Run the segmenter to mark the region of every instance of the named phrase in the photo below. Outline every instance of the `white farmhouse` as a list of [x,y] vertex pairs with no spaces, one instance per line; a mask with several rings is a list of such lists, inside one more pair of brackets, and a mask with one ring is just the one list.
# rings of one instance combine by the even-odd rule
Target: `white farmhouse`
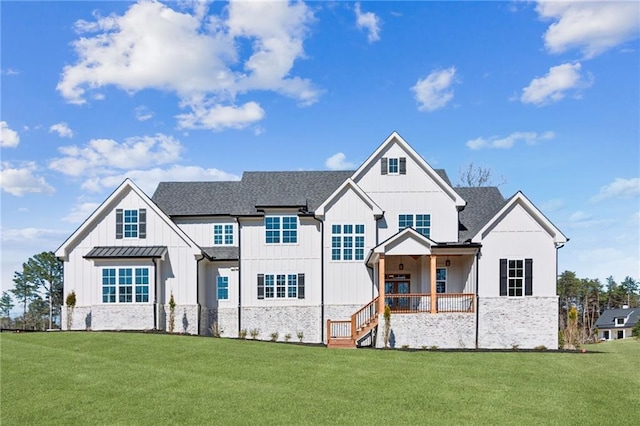
[[254,331],[259,339],[299,340],[336,346],[383,345],[384,306],[391,307],[390,344],[397,347],[484,348],[557,348],[557,251],[568,239],[520,192],[505,200],[496,187],[453,188],[444,170],[435,170],[394,131],[356,171],[247,172],[236,182],[162,182],[151,199],[127,178],[55,253],[64,263],[64,297],[73,290],[78,298],[71,328],[98,330],[169,330],[169,299],[174,296],[175,331],[193,334],[210,334],[214,325],[222,336],[234,337]]

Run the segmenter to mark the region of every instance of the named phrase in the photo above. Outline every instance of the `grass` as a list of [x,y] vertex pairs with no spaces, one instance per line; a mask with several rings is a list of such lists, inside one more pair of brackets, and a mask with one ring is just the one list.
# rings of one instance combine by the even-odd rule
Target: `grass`
[[588,353],[399,351],[385,350],[330,350],[325,348],[275,343],[156,334],[59,332],[55,333],[0,333],[0,421],[2,425],[53,424],[376,424],[634,424],[640,416],[640,342],[632,340],[610,342],[588,347]]

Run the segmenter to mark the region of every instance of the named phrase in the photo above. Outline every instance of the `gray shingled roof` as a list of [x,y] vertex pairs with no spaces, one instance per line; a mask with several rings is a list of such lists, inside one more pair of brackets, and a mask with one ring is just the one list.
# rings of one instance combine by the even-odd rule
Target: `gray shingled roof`
[[213,260],[239,260],[239,247],[229,247],[219,246],[217,247],[202,247],[202,251],[206,254],[206,256]]
[[[628,308],[624,309],[609,309],[604,311],[595,323],[595,327],[601,329],[616,328],[615,323],[615,319],[617,318],[630,316],[624,327],[625,328],[634,327],[640,319],[640,308]],[[620,328],[624,328],[622,327],[618,326]]]
[[84,257],[89,259],[94,258],[161,258],[167,250],[167,246],[121,246],[107,247],[103,246],[101,247],[95,247],[91,250]]
[[[169,216],[244,215],[260,214],[259,209],[267,207],[285,207],[304,208],[313,213],[345,180],[352,176],[353,171],[278,171],[274,172],[244,172],[241,181],[225,182],[160,182],[152,198],[155,203]],[[463,242],[475,235],[482,227],[506,202],[496,187],[461,187],[453,189],[467,202],[467,206],[460,214],[461,227],[458,241]],[[443,169],[435,169],[436,173],[450,184],[449,178]]]
[[459,214],[460,229],[459,234],[459,241],[463,242],[471,238],[505,205],[506,201],[501,194],[497,187],[457,187],[453,189],[467,202],[466,208]]
[[[260,207],[304,207],[313,212],[347,179],[353,175],[354,171],[277,171],[275,172],[244,172],[241,181],[177,182],[161,182],[151,198],[168,216],[239,215],[255,215]],[[450,183],[446,171],[439,169],[435,171],[448,183]]]

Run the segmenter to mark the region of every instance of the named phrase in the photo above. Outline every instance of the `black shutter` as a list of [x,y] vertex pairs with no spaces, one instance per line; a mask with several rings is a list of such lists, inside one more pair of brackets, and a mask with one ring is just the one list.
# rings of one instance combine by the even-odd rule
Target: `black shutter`
[[123,210],[121,209],[116,209],[116,239],[122,239],[123,237]]
[[381,173],[382,175],[386,175],[388,172],[388,159],[386,158],[382,158],[381,161]]
[[399,174],[404,175],[406,175],[406,158],[404,157],[400,157],[399,160]]
[[298,274],[298,299],[304,299],[305,297],[305,280],[304,282],[305,277],[303,273],[299,273],[301,274]]
[[500,296],[506,296],[507,294],[507,281],[508,277],[507,264],[507,259],[500,259]]
[[139,209],[138,217],[139,219],[139,238],[143,239],[146,238],[146,209]]
[[257,295],[258,299],[264,299],[264,274],[258,274],[257,279]]
[[532,294],[532,280],[533,276],[532,259],[528,257],[525,261],[525,295],[527,296],[531,296]]

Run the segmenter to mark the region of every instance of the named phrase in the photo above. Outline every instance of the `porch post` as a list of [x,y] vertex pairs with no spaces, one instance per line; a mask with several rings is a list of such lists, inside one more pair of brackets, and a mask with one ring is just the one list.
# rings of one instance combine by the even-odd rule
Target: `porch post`
[[378,312],[380,313],[384,313],[385,303],[385,258],[382,253],[379,258],[378,269],[379,287],[379,291]]
[[431,303],[430,310],[431,313],[437,313],[437,306],[436,283],[436,262],[437,258],[434,254],[430,254],[430,299]]

